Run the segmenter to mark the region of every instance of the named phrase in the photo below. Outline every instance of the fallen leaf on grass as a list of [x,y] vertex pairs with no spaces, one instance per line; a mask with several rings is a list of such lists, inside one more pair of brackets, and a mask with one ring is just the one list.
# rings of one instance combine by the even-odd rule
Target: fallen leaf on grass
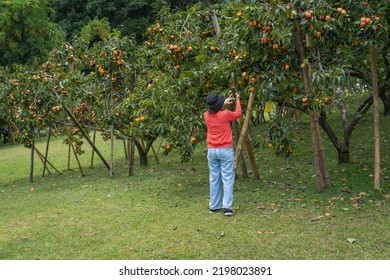
[[322,218],[324,217],[322,216],[318,216],[315,218],[310,219],[310,221],[318,221]]

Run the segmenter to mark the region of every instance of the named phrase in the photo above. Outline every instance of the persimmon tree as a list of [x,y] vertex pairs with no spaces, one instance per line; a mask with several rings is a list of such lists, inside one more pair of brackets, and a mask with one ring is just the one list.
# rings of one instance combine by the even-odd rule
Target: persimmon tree
[[[359,2],[350,1],[331,3],[324,1],[317,3],[310,1],[295,1],[291,2],[283,1],[272,1],[259,5],[227,5],[233,10],[230,15],[231,29],[238,28],[237,44],[241,43],[246,50],[235,58],[240,62],[241,85],[248,86],[251,80],[256,82],[250,88],[255,88],[260,85],[261,89],[258,93],[259,99],[272,100],[280,105],[287,105],[311,114],[312,136],[319,135],[318,124],[319,122],[331,139],[339,153],[339,162],[349,162],[349,142],[353,129],[372,103],[371,95],[361,104],[351,122],[348,121],[344,104],[344,94],[333,94],[334,90],[353,83],[351,61],[367,57],[367,52],[362,48],[358,51],[352,52],[351,47],[356,47],[357,42],[363,42],[362,47],[366,46],[363,35],[378,34],[375,37],[386,50],[388,33],[387,22],[380,22],[380,14],[388,10],[388,3],[376,1],[371,4],[374,8]],[[331,102],[336,103],[340,109],[342,122],[344,126],[344,137],[342,141],[338,140],[326,118],[326,105]],[[292,151],[292,145],[286,146],[283,142],[288,141],[281,128],[273,127],[270,132],[271,141],[283,141],[276,145],[270,145],[277,148],[278,154],[283,147],[287,153]],[[361,17],[370,12],[370,25],[360,27]],[[318,168],[325,163],[322,157],[317,162],[317,170],[324,169],[324,177],[328,177],[326,168]],[[324,149],[312,143],[316,154],[320,155]],[[330,181],[318,184],[320,190],[322,185],[329,185]],[[385,59],[382,65],[386,65]],[[365,69],[369,69],[366,63]]]
[[39,136],[40,131],[49,127],[53,127],[53,133],[57,135],[56,123],[59,121],[61,111],[61,107],[59,99],[48,92],[45,85],[48,81],[48,78],[38,73],[32,73],[21,67],[16,70],[17,72],[8,79],[7,95],[8,94],[11,116],[10,114],[10,119],[18,129],[17,139],[21,141],[27,148],[31,148],[35,139]]
[[147,99],[146,104],[154,102],[155,113],[159,116],[154,120],[157,131],[166,139],[165,149],[179,148],[182,153],[182,159],[187,160],[191,157],[196,141],[202,133],[203,127],[202,113],[205,109],[204,101],[207,94],[213,91],[220,93],[227,93],[229,86],[228,82],[230,71],[226,70],[232,65],[221,63],[221,61],[227,54],[217,42],[210,17],[207,10],[202,9],[198,4],[186,12],[172,14],[165,10],[160,15],[161,20],[147,30],[148,36],[145,45],[145,55],[150,58],[151,62],[145,73],[147,78],[139,89]]

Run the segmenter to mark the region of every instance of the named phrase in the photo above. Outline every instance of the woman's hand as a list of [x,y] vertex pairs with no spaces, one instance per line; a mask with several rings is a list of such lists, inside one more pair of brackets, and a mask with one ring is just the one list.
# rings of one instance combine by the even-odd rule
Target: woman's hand
[[225,99],[224,104],[224,106],[229,104],[233,104],[232,103],[235,98],[231,96],[233,95],[232,94],[230,95],[229,96],[229,97]]

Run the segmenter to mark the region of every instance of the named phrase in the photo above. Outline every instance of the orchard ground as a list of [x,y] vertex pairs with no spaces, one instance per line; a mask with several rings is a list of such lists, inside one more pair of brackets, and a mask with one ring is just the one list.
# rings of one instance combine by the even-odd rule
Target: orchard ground
[[[70,259],[172,259],[278,259],[282,260],[299,259],[309,260],[314,259],[390,259],[390,118],[381,116],[381,157],[382,161],[381,192],[373,191],[373,119],[371,110],[362,120],[351,141],[351,164],[338,165],[336,152],[327,138],[323,135],[327,159],[333,185],[322,193],[316,192],[309,123],[306,116],[302,119],[304,139],[298,141],[293,157],[288,160],[276,157],[273,150],[267,146],[265,125],[252,129],[252,136],[261,144],[256,150],[257,161],[262,178],[258,180],[239,177],[236,182],[234,197],[235,216],[231,217],[208,213],[208,173],[205,141],[198,142],[192,162],[181,164],[179,154],[175,149],[167,156],[159,152],[159,165],[150,154],[148,167],[140,167],[137,160],[134,176],[127,176],[128,165],[124,157],[123,141],[117,140],[115,146],[115,173],[112,178],[96,156],[94,168],[90,169],[91,148],[84,146],[86,152],[80,159],[86,175],[82,177],[73,156],[71,160],[72,171],[67,170],[67,146],[62,143],[62,136],[50,142],[49,160],[65,174],[42,176],[42,164],[36,156],[33,184],[28,182],[30,150],[20,145],[0,145],[0,259],[6,260],[47,259],[65,260]],[[99,139],[97,145],[105,158],[109,158],[109,143]],[[46,143],[45,138],[37,142],[39,150],[44,151]],[[251,166],[247,160],[248,171]]]

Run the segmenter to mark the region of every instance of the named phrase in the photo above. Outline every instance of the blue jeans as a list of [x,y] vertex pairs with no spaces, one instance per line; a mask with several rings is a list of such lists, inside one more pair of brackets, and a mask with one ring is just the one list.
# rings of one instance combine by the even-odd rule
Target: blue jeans
[[211,210],[219,209],[223,208],[232,209],[233,199],[233,190],[235,178],[234,165],[234,153],[233,148],[208,148],[208,162],[210,174],[209,176],[210,186],[210,201],[209,206]]

